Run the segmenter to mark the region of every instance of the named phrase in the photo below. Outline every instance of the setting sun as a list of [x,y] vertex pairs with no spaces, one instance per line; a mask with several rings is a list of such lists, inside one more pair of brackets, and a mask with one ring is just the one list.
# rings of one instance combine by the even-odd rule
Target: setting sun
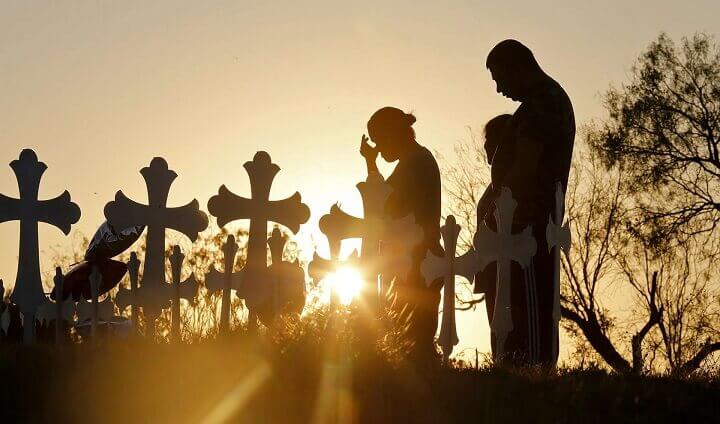
[[362,275],[360,273],[357,269],[350,267],[341,267],[334,273],[329,275],[325,280],[325,289],[327,292],[327,299],[329,300],[333,292],[337,295],[338,299],[341,304],[346,306],[350,304],[358,293],[361,291],[363,283]]

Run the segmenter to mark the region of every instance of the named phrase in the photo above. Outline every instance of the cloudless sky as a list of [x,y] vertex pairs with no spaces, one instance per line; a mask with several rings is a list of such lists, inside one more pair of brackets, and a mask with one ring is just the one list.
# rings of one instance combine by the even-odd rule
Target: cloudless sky
[[[270,198],[283,198],[299,190],[314,213],[302,236],[308,238],[319,217],[337,200],[352,213],[361,214],[359,196],[353,186],[365,177],[364,163],[357,150],[368,118],[378,108],[389,104],[414,112],[418,120],[415,126],[419,142],[453,160],[452,145],[467,136],[466,126],[477,128],[497,113],[511,112],[518,105],[499,96],[484,65],[487,52],[501,39],[516,38],[530,46],[544,69],[563,85],[574,103],[578,124],[603,116],[599,95],[609,84],[623,82],[635,57],[663,30],[674,38],[716,28],[720,2],[708,1],[472,1],[82,1],[75,2],[0,0],[0,193],[17,196],[14,173],[3,164],[17,158],[21,148],[32,147],[49,167],[40,189],[41,198],[54,197],[67,188],[82,209],[82,219],[75,228],[90,236],[104,219],[102,209],[119,188],[137,201],[147,201],[144,183],[138,172],[154,156],[164,156],[179,175],[171,191],[169,205],[181,205],[196,197],[203,208],[222,183],[238,194],[250,194],[243,165],[258,150],[267,150],[281,168]],[[11,287],[16,277],[18,223],[0,223],[0,277]],[[487,351],[488,330],[483,309],[460,316],[461,349],[475,346]],[[72,242],[55,229],[41,225],[41,248],[69,248]],[[44,255],[42,268],[52,267]]]

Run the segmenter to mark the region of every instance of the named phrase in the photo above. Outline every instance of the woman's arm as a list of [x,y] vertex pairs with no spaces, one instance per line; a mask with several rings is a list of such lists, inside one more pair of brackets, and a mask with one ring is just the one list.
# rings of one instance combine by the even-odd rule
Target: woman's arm
[[379,170],[377,166],[376,161],[378,154],[377,148],[371,146],[368,142],[368,137],[364,133],[361,139],[360,154],[365,158],[367,169],[368,175],[375,174],[379,174]]

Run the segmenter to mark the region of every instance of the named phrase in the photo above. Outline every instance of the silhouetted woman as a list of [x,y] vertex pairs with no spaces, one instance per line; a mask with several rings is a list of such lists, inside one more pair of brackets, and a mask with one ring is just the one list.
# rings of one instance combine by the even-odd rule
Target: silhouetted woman
[[367,125],[369,135],[375,147],[370,145],[366,136],[362,137],[360,152],[366,160],[368,173],[379,173],[376,163],[378,153],[388,162],[398,161],[394,170],[386,181],[394,189],[385,204],[385,216],[392,219],[400,219],[410,214],[414,215],[416,221],[424,230],[423,242],[412,250],[413,264],[407,278],[396,285],[397,297],[396,309],[400,310],[407,304],[409,311],[413,311],[408,334],[415,344],[411,356],[416,360],[430,360],[435,357],[434,338],[437,326],[441,279],[428,289],[420,273],[420,265],[428,249],[439,255],[442,251],[440,244],[441,186],[439,168],[431,152],[417,142],[412,126],[416,119],[413,115],[393,107],[383,107],[373,114]]

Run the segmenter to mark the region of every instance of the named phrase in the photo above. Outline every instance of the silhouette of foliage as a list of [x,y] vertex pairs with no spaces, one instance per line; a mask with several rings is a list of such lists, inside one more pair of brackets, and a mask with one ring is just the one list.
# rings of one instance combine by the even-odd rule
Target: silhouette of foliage
[[678,45],[665,34],[661,34],[639,57],[633,67],[628,82],[608,90],[604,97],[608,118],[594,126],[589,138],[597,153],[605,160],[608,166],[618,163],[626,164],[628,183],[638,199],[639,221],[636,228],[655,245],[661,245],[669,238],[684,240],[700,236],[705,237],[706,248],[717,253],[719,248],[717,231],[720,221],[720,47],[711,35],[700,33],[690,38],[683,38]]

